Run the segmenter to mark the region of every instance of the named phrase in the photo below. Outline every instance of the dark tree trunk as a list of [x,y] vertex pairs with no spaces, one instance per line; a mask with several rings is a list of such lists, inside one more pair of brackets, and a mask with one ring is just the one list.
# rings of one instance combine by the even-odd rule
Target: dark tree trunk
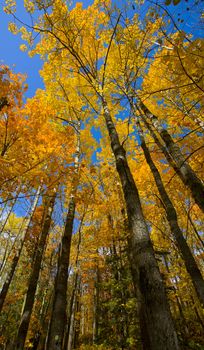
[[[79,337],[80,333],[81,317],[77,317],[77,318],[74,317],[74,321],[73,330],[74,331],[72,335],[73,339],[72,338],[68,339],[70,340],[68,349],[70,350],[75,349],[79,349]],[[75,300],[76,304],[75,305],[74,316],[75,316],[76,313],[81,316],[81,304],[80,300],[81,292],[81,280],[78,278],[77,288],[75,296]]]
[[204,280],[191,251],[188,245],[178,224],[177,215],[176,211],[166,191],[161,178],[160,174],[151,157],[148,147],[147,147],[143,136],[141,134],[141,146],[144,152],[145,157],[154,177],[154,179],[161,197],[166,213],[169,225],[174,236],[178,247],[184,261],[187,270],[190,276],[196,291],[198,297],[202,305],[204,305]]
[[66,319],[67,297],[67,292],[68,272],[69,262],[71,243],[72,234],[75,211],[75,200],[73,195],[70,200],[69,205],[66,221],[64,233],[62,240],[61,249],[60,255],[58,263],[58,270],[55,282],[55,286],[53,307],[51,320],[49,333],[48,338],[48,349],[57,350],[61,350],[63,345],[64,332],[66,325]]
[[204,324],[203,313],[201,310],[202,314],[200,316],[200,313],[197,307],[196,308],[196,303],[192,295],[191,296],[191,300],[192,302],[191,307],[193,308],[198,321],[204,330]]
[[20,255],[20,251],[19,254],[15,255],[13,259],[11,269],[9,273],[3,286],[2,290],[0,294],[0,312],[1,312],[3,305],[7,295],[8,290],[14,275],[19,259]]
[[97,262],[96,269],[96,273],[94,291],[94,311],[93,328],[93,344],[97,344],[98,340],[99,328],[99,287],[100,275],[98,263]]
[[77,293],[78,278],[79,278],[77,270],[78,268],[78,264],[80,251],[81,239],[81,230],[85,216],[85,209],[84,212],[82,216],[78,232],[79,236],[78,239],[77,248],[77,252],[75,262],[76,271],[74,275],[73,286],[68,311],[67,322],[64,334],[64,337],[63,350],[68,350],[69,346],[69,341],[71,337],[72,329],[74,322],[75,311],[76,291]]
[[70,330],[72,326],[72,318],[74,317],[75,311],[75,301],[77,288],[78,278],[78,273],[76,272],[74,276],[73,287],[71,295],[69,308],[68,310],[67,323],[66,325],[64,339],[63,350],[67,350],[68,348],[69,338],[70,334]]
[[165,290],[156,260],[154,254],[153,247],[149,235],[148,229],[144,219],[139,196],[137,188],[128,165],[124,148],[121,146],[117,132],[111,117],[105,100],[103,99],[104,116],[111,141],[111,145],[116,161],[116,166],[121,182],[125,199],[130,229],[130,257],[131,267],[134,275],[133,277],[138,287],[139,295],[143,308],[143,312],[146,326],[148,331],[150,342],[150,349],[155,350],[174,350],[179,349],[178,342],[165,292]]
[[1,97],[0,100],[0,112],[4,107],[5,106],[9,106],[9,101],[8,103],[7,97]]
[[185,159],[180,149],[166,129],[164,129],[158,120],[156,116],[152,114],[144,104],[140,101],[140,106],[144,113],[152,122],[154,126],[159,133],[165,144],[168,151],[176,165],[179,169],[178,176],[181,172],[182,176],[179,176],[183,182],[191,191],[193,197],[195,201],[202,211],[204,212],[204,186],[193,170]]
[[48,333],[49,319],[49,314],[51,313],[53,294],[54,288],[52,287],[53,285],[53,276],[52,278],[53,270],[53,259],[55,255],[55,251],[54,249],[51,255],[48,270],[49,268],[49,273],[45,281],[46,285],[46,287],[43,293],[42,301],[40,310],[39,315],[39,328],[41,331],[40,338],[37,350],[46,350],[45,344],[46,342],[46,337]]
[[35,254],[35,258],[33,263],[33,267],[29,281],[28,289],[27,291],[25,303],[22,314],[20,323],[16,340],[16,350],[23,350],[26,338],[30,320],[31,315],[34,303],[35,294],[37,286],[41,265],[44,250],[46,243],[46,239],[48,235],[50,228],[52,216],[52,212],[54,207],[55,199],[56,195],[53,195],[50,201],[48,206],[45,210],[45,215],[43,225],[39,242],[36,253]]
[[75,199],[78,183],[78,175],[80,152],[80,128],[81,124],[80,119],[78,122],[76,136],[76,149],[74,163],[74,172],[72,182],[70,199],[68,209],[64,231],[61,244],[61,248],[59,254],[57,273],[55,280],[54,293],[54,299],[53,303],[52,314],[50,322],[47,345],[47,349],[58,350],[62,350],[64,341],[67,318],[66,310],[67,308],[67,291],[68,273],[70,253],[72,236],[75,214],[75,205],[76,207]]
[[183,183],[185,181],[183,177],[181,171],[180,173],[180,169],[175,163],[171,157],[168,151],[161,141],[159,139],[153,130],[151,126],[147,121],[145,117],[143,117],[143,121],[145,125],[150,132],[150,133],[156,144],[161,151],[164,155],[169,164],[174,170],[178,176],[179,176]]
[[46,338],[48,333],[49,323],[48,313],[52,306],[52,301],[51,303],[52,297],[52,293],[49,297],[48,304],[47,302],[46,309],[44,311],[43,316],[41,316],[41,326],[42,332],[41,332],[38,346],[37,350],[46,350]]
[[[3,286],[0,296],[0,313],[1,311],[5,300],[11,283],[19,260],[24,243],[24,239],[23,238],[20,243],[20,247],[14,257],[12,263],[10,271]],[[39,199],[39,197],[41,186],[39,186],[29,214],[25,221],[25,231],[24,238],[25,238],[28,233],[29,227]]]

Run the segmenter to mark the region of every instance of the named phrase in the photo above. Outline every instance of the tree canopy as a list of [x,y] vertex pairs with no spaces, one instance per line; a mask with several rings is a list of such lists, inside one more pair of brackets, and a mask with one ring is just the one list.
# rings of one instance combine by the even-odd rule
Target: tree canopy
[[204,330],[204,263],[203,220],[204,216],[203,149],[204,43],[202,35],[202,1],[127,1],[95,0],[90,4],[60,0],[25,0],[24,5],[31,22],[25,22],[18,14],[18,1],[5,0],[4,10],[10,17],[9,30],[23,39],[24,43],[19,47],[31,56],[39,55],[44,64],[40,73],[44,83],[44,89],[38,89],[32,98],[25,99],[26,77],[1,63],[0,70],[0,152],[2,164],[0,174],[0,207],[1,243],[0,254],[1,292],[0,296],[1,324],[0,349],[71,350],[95,350],[136,349],[151,350],[202,349],[204,345],[202,334]]

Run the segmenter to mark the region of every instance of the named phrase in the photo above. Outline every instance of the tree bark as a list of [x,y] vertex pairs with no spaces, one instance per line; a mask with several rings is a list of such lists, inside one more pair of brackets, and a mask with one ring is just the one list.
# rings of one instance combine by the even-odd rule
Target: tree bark
[[0,112],[4,107],[5,106],[9,106],[9,101],[8,103],[7,97],[1,97],[0,100]]
[[75,200],[73,196],[70,199],[66,221],[64,233],[62,240],[61,250],[58,265],[58,270],[55,282],[55,286],[53,308],[52,313],[49,333],[48,338],[48,349],[57,350],[61,350],[63,345],[64,331],[66,324],[67,289],[68,273],[69,261],[72,235],[74,218],[75,214]]
[[60,254],[59,256],[57,273],[55,281],[53,306],[48,337],[47,348],[54,350],[60,350],[63,348],[63,344],[66,325],[67,317],[66,311],[67,307],[67,293],[68,271],[70,254],[72,234],[74,222],[75,214],[75,205],[76,207],[75,199],[78,183],[79,158],[80,156],[80,128],[81,124],[79,119],[78,124],[76,131],[76,149],[74,163],[74,171],[71,188],[71,192],[68,209],[64,231],[62,239]]
[[181,171],[180,173],[180,169],[175,163],[171,157],[168,151],[161,141],[159,139],[153,130],[151,126],[147,121],[146,118],[143,117],[143,121],[145,125],[150,132],[150,133],[156,144],[161,151],[164,155],[166,159],[170,166],[174,169],[175,173],[179,176],[183,183],[185,181],[183,177]]
[[204,280],[191,251],[188,245],[178,224],[177,214],[175,209],[165,188],[161,177],[159,172],[152,159],[148,148],[143,137],[142,132],[140,136],[141,138],[141,146],[143,150],[147,163],[151,170],[165,209],[169,225],[174,236],[178,247],[184,261],[187,270],[190,276],[192,281],[198,297],[202,305],[204,305]]
[[64,334],[64,339],[63,350],[68,350],[70,345],[68,344],[72,344],[72,340],[70,341],[71,336],[72,328],[74,324],[75,309],[77,288],[79,276],[78,275],[78,266],[80,250],[81,240],[81,231],[88,206],[84,209],[84,210],[80,223],[78,233],[79,234],[77,246],[77,252],[75,261],[75,265],[76,271],[74,275],[73,282],[72,292],[71,294],[70,303],[68,311],[67,322]]
[[[78,278],[77,285],[77,289],[75,295],[75,308],[73,316],[74,316],[73,320],[74,322],[73,327],[73,331],[72,335],[69,340],[68,345],[68,349],[66,350],[79,349],[79,340],[81,321],[81,303],[80,299],[82,290],[81,289],[81,280],[82,279]],[[78,317],[76,319],[76,313]],[[70,344],[70,348],[69,346]]]
[[115,157],[117,170],[121,181],[127,210],[130,230],[130,257],[131,267],[134,275],[133,278],[136,282],[138,286],[139,296],[143,306],[145,321],[149,336],[150,342],[150,349],[159,350],[179,349],[178,342],[168,304],[163,283],[155,257],[147,226],[144,219],[139,196],[137,188],[127,162],[125,151],[120,143],[118,135],[107,106],[105,99],[103,97],[102,101],[105,120],[111,142],[111,146]]
[[10,271],[3,286],[2,290],[0,294],[0,312],[2,311],[3,305],[7,295],[8,290],[12,280],[13,276],[15,272],[16,267],[18,263],[20,255],[16,254],[13,259]]
[[27,219],[26,217],[25,227],[25,231],[24,238],[22,238],[20,243],[20,247],[14,257],[12,263],[10,271],[3,286],[0,296],[0,313],[1,311],[5,300],[11,283],[19,260],[24,243],[24,239],[27,234],[29,227],[39,199],[39,197],[41,186],[39,186],[38,190],[37,190],[35,198],[32,204],[32,206]]
[[33,267],[30,278],[24,306],[19,327],[17,336],[16,341],[16,350],[23,350],[26,338],[30,320],[33,307],[38,280],[40,272],[41,264],[44,251],[46,243],[46,241],[50,228],[52,218],[52,214],[54,206],[56,194],[52,195],[52,196],[48,206],[45,210],[45,218],[44,220],[40,238],[33,264]]
[[140,102],[140,106],[145,115],[149,118],[156,129],[159,133],[165,144],[168,151],[176,165],[180,170],[177,175],[182,174],[180,177],[184,184],[186,186],[189,188],[195,201],[202,211],[204,212],[204,186],[200,179],[197,176],[193,170],[185,159],[180,149],[174,141],[170,134],[168,132],[159,122],[156,116],[152,114],[144,104],[143,102]]
[[98,340],[99,328],[99,289],[100,273],[98,263],[97,261],[96,270],[95,282],[94,291],[94,309],[93,326],[93,344],[97,344]]
[[73,287],[70,303],[70,307],[67,325],[67,335],[65,340],[64,349],[65,350],[69,350],[73,347],[72,346],[74,335],[74,323],[76,307],[76,297],[78,282],[78,274],[77,271],[74,277],[74,289]]

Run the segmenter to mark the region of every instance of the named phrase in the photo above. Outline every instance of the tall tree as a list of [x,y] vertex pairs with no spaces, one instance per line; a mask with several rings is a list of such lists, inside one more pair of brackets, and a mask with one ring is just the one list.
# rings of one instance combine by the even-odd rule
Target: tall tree
[[74,161],[74,170],[73,179],[71,185],[71,190],[67,213],[65,225],[60,250],[54,291],[54,299],[50,326],[48,340],[48,347],[54,350],[58,350],[62,349],[66,322],[67,289],[68,273],[71,244],[75,214],[75,208],[76,204],[75,200],[77,189],[78,184],[80,153],[80,121],[76,133],[76,149]]
[[[133,11],[124,11],[109,1],[96,1],[85,10],[81,3],[72,8],[63,0],[40,2],[30,0],[24,5],[33,18],[36,10],[42,11],[42,15],[29,26],[21,28],[22,37],[32,44],[32,33],[40,33],[40,39],[32,53],[40,54],[45,63],[41,72],[45,85],[45,91],[38,91],[35,97],[26,103],[21,136],[13,149],[16,161],[23,153],[29,165],[16,162],[10,172],[6,169],[2,177],[3,190],[7,182],[11,184],[10,194],[16,192],[16,182],[21,179],[25,194],[27,186],[36,186],[40,178],[46,182],[51,172],[53,183],[60,181],[64,192],[70,195],[61,198],[61,208],[68,208],[64,225],[60,223],[60,230],[65,234],[55,239],[56,245],[60,244],[58,266],[51,274],[51,279],[56,274],[54,289],[54,302],[50,299],[45,325],[50,324],[48,335],[48,347],[55,349],[66,347],[65,325],[67,305],[73,304],[69,288],[67,293],[68,268],[72,259],[70,252],[73,230],[82,210],[82,203],[86,203],[91,185],[94,200],[82,232],[82,244],[85,249],[79,258],[78,274],[80,283],[76,303],[78,311],[74,320],[76,339],[72,344],[78,346],[80,340],[92,344],[96,334],[100,343],[104,344],[100,331],[100,319],[95,318],[98,300],[106,301],[106,293],[115,300],[109,306],[114,313],[118,298],[122,303],[119,307],[121,320],[128,296],[114,293],[113,283],[109,289],[103,290],[103,285],[113,280],[115,284],[125,286],[120,268],[115,263],[120,245],[113,232],[117,230],[125,234],[129,242],[129,260],[140,311],[139,315],[143,348],[152,349],[179,348],[166,295],[167,291],[178,331],[186,339],[193,328],[187,320],[192,318],[197,326],[201,308],[198,303],[193,313],[189,306],[194,302],[189,296],[194,293],[184,262],[201,299],[203,294],[202,279],[198,266],[202,269],[202,226],[199,209],[194,202],[203,204],[192,185],[198,183],[201,189],[202,161],[198,151],[202,148],[201,139],[202,119],[201,94],[203,89],[200,50],[203,46],[201,40],[191,41],[185,33],[174,27],[175,31],[171,35],[165,16],[160,17],[154,6],[143,11],[142,22],[138,19],[144,6],[133,4]],[[158,147],[154,147],[155,164],[149,155],[147,145],[138,141],[140,128],[135,125],[133,113],[126,101],[131,101],[140,111],[141,122],[150,132]],[[111,313],[107,312],[101,325],[106,333],[110,335],[109,328],[118,333],[115,339],[122,348],[125,343],[125,320],[116,328]],[[73,133],[77,139],[79,118],[81,122],[80,138],[81,142],[80,179],[78,170],[74,166]],[[40,297],[34,313],[36,323],[32,329],[32,340],[40,328],[37,319],[42,301]],[[36,238],[31,235],[28,261],[33,261],[31,251],[37,245]],[[99,272],[98,297],[94,299],[96,271],[96,264]],[[138,339],[137,324],[138,313],[135,309],[134,332],[133,342]],[[186,320],[187,332],[181,332],[181,319]],[[114,259],[110,268],[104,263],[109,255]],[[3,157],[5,162],[11,159],[10,147]],[[7,3],[7,10],[11,11],[16,1]],[[91,146],[91,134],[100,139]],[[146,163],[141,152],[141,145],[145,152],[148,162]],[[42,291],[43,287],[41,278],[37,285]],[[200,333],[201,321],[195,332]],[[17,32],[17,26],[12,24],[13,30]],[[4,317],[9,320],[9,314],[5,312]],[[164,184],[168,180],[168,192]],[[187,188],[191,189],[193,201]],[[112,224],[107,225],[107,216]],[[3,105],[2,112],[9,106]],[[174,174],[178,173],[183,182]],[[52,248],[54,256],[57,248]],[[137,7],[138,15],[133,13]],[[154,184],[151,169],[155,179]]]
[[14,257],[13,257],[11,266],[5,282],[2,288],[0,295],[0,311],[1,311],[8,292],[11,283],[17,266],[19,261],[23,246],[29,230],[39,199],[40,195],[41,186],[39,186],[32,204],[32,206],[29,212],[27,217],[25,219],[24,225],[22,225],[21,224],[20,231],[24,231],[22,236],[21,237],[20,242],[20,246],[15,253]]
[[[101,81],[95,79],[95,84],[93,79],[94,77],[92,70],[93,65],[92,61],[88,61],[89,68],[87,68],[87,62],[84,62],[84,57],[82,53],[83,48],[79,48],[66,37],[62,39],[58,30],[53,24],[52,18],[52,31],[45,29],[52,36],[63,46],[73,63],[80,71],[85,80],[89,82],[90,90],[95,90],[102,107],[103,114],[110,140],[111,145],[115,158],[116,166],[121,182],[124,194],[129,221],[130,229],[131,252],[130,257],[134,273],[134,278],[139,288],[140,297],[145,311],[145,320],[151,342],[152,348],[159,349],[165,346],[170,349],[173,348],[178,348],[178,344],[165,293],[165,290],[161,278],[150,239],[148,229],[143,216],[140,200],[137,188],[129,167],[124,149],[119,140],[118,134],[109,111],[108,104],[106,100],[106,92],[104,94],[106,73],[106,65],[111,46],[120,17],[120,15],[109,38],[108,49],[106,50],[102,72]],[[83,28],[84,33],[80,34],[77,28],[78,40],[89,40],[85,35],[91,30],[95,33],[99,30],[94,23],[87,22],[88,26]],[[73,34],[76,30],[75,23],[71,24],[72,13],[68,15],[63,3],[63,14],[60,15],[60,20],[66,15],[67,25],[73,27]],[[87,14],[89,15],[91,8],[87,11],[83,10],[79,6],[72,11],[78,18],[84,15],[87,20]],[[53,14],[59,18],[59,12],[60,7],[53,7]],[[96,4],[93,4],[93,10],[102,17],[102,13],[98,9]],[[55,338],[59,348],[61,341],[61,336]],[[93,37],[93,45],[97,48],[97,38]],[[93,62],[97,62],[95,57]]]
[[29,325],[29,323],[33,307],[36,289],[40,271],[42,261],[43,253],[45,248],[47,235],[48,235],[50,228],[53,210],[55,201],[56,193],[50,195],[51,199],[45,205],[45,211],[42,220],[43,221],[42,225],[42,229],[38,245],[37,246],[37,250],[35,254],[32,271],[29,279],[28,288],[24,305],[21,318],[17,336],[16,341],[16,350],[23,350]]
[[166,129],[159,123],[158,118],[149,111],[145,105],[141,101],[140,106],[144,113],[152,122],[157,131],[158,131],[168,150],[179,171],[177,172],[181,179],[187,187],[191,190],[193,198],[194,198],[196,203],[198,204],[202,211],[204,211],[204,187],[201,180],[199,179],[182,154],[180,149],[174,141],[173,139]]
[[174,235],[178,246],[181,253],[187,270],[190,275],[195,288],[199,299],[202,305],[204,303],[204,280],[195,260],[179,226],[176,211],[170,198],[163,184],[162,179],[158,170],[152,159],[150,152],[146,144],[141,126],[139,125],[141,144],[146,160],[151,170],[164,206],[169,224]]

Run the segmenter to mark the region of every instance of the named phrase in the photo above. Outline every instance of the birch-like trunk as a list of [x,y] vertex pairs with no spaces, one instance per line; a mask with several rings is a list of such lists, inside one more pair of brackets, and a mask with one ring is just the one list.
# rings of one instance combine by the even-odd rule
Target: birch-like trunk
[[112,119],[108,109],[106,101],[102,99],[105,120],[111,143],[112,150],[114,154],[116,162],[116,167],[120,178],[126,205],[130,231],[130,260],[133,273],[133,278],[138,287],[138,296],[141,301],[145,323],[149,338],[151,350],[174,350],[179,349],[178,342],[165,292],[165,290],[154,253],[147,226],[143,216],[139,194],[131,172],[127,162],[125,151],[120,143],[118,135]]

